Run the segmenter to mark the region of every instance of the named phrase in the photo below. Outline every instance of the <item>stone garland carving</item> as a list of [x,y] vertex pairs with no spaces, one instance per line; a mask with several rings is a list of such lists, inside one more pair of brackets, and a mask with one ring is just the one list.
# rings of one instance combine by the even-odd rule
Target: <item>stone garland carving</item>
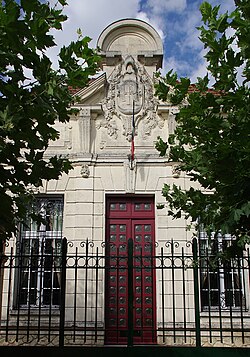
[[137,127],[140,120],[143,120],[143,125],[142,136],[144,139],[151,135],[152,130],[158,126],[161,128],[164,124],[163,119],[158,117],[156,114],[158,101],[154,97],[153,86],[153,82],[147,73],[143,65],[138,62],[136,62],[132,56],[128,56],[123,62],[116,66],[109,79],[108,80],[106,98],[103,100],[102,105],[105,119],[101,121],[97,124],[97,129],[106,128],[109,136],[117,140],[118,134],[118,128],[116,122],[117,117],[122,120],[123,128],[122,134],[125,136],[128,141],[131,141],[132,127],[133,103],[134,101],[134,111],[136,127]]

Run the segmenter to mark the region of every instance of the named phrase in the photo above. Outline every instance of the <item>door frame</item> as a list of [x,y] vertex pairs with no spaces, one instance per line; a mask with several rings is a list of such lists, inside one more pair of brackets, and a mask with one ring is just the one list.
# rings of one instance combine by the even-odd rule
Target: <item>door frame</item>
[[[155,197],[153,194],[139,195],[134,195],[120,194],[118,195],[110,194],[105,196],[105,241],[106,249],[105,254],[108,258],[109,253],[107,253],[108,237],[109,228],[108,226],[108,222],[113,219],[130,220],[131,230],[133,236],[132,227],[134,226],[133,221],[147,220],[147,219],[151,221],[153,226],[151,257],[155,256]],[[155,268],[152,271],[152,326],[148,329],[144,326],[138,329],[134,328],[134,344],[154,344],[157,342],[156,329],[156,279]],[[108,296],[107,292],[108,286],[108,269],[105,275],[105,309],[104,313],[105,319],[105,344],[111,344],[108,339],[107,334],[107,311],[108,307],[107,300]],[[110,202],[115,203],[129,203],[129,209],[125,209],[121,215],[121,211],[114,209],[110,212]],[[145,203],[150,201],[150,209],[147,211],[136,208],[135,203]],[[126,338],[124,339],[118,337],[119,330],[117,324],[117,341],[112,344],[119,345],[126,343]],[[135,301],[134,303],[133,311],[134,309],[133,320],[135,320]],[[142,338],[139,338],[137,334],[140,330]],[[133,256],[136,254],[134,249]]]

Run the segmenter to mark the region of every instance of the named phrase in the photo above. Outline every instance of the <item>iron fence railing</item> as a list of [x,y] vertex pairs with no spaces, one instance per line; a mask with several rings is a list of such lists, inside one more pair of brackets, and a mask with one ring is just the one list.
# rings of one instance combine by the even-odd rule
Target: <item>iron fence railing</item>
[[170,242],[159,244],[153,249],[147,246],[144,250],[130,240],[122,247],[87,241],[73,244],[64,238],[60,248],[40,242],[46,247],[33,252],[22,247],[8,247],[1,259],[0,286],[1,290],[0,325],[0,345],[20,344],[25,345],[101,345],[120,344],[129,346],[147,344],[200,346],[219,345],[250,346],[249,281],[250,283],[249,250],[244,255],[225,264],[206,252],[200,254],[196,238],[189,244]]

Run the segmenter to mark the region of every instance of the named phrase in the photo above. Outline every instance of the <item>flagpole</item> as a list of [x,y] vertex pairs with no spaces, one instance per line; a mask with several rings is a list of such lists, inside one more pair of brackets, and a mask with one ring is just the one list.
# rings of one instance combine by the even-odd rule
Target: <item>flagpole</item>
[[134,157],[134,148],[135,150],[134,144],[135,130],[135,126],[134,109],[134,101],[133,99],[132,110],[132,125],[131,142],[131,167],[133,167]]

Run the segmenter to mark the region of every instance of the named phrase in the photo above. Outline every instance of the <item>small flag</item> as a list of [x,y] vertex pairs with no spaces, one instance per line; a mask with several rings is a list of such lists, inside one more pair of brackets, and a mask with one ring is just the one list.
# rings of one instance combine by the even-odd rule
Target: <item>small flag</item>
[[132,130],[131,145],[131,160],[133,163],[134,159],[134,143],[135,129],[135,125],[134,110],[134,102],[133,100],[133,105],[132,120]]

